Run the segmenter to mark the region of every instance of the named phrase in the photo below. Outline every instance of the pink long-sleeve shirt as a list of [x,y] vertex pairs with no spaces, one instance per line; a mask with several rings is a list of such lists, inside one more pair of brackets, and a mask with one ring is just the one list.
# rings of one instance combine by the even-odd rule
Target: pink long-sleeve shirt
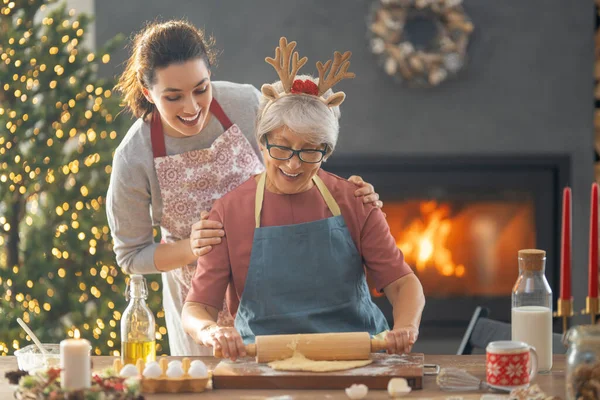
[[[255,196],[257,185],[256,179],[253,177],[214,203],[209,219],[221,222],[224,226],[225,236],[220,244],[213,247],[211,252],[199,258],[196,271],[186,301],[202,303],[220,309],[225,294],[229,309],[233,316],[237,312],[248,272],[255,226]],[[397,247],[381,210],[370,204],[363,204],[362,199],[354,196],[356,186],[346,180],[321,169],[318,174],[325,184],[338,204],[352,238],[362,258],[370,280],[378,290],[382,290],[391,283],[412,271],[405,261],[402,253]],[[261,227],[278,226],[304,223],[333,217],[317,187],[313,185],[311,189],[302,193],[291,195],[282,195],[265,191],[261,217]]]

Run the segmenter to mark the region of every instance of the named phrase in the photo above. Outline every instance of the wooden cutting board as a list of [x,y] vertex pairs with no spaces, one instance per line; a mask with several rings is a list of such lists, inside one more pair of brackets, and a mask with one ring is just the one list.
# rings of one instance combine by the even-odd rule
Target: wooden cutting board
[[244,358],[233,362],[229,360],[221,361],[213,371],[213,388],[218,389],[344,389],[353,384],[365,384],[371,389],[386,389],[390,379],[397,377],[405,378],[413,389],[422,389],[423,383],[423,376],[424,354],[418,353],[407,355],[389,355],[381,353],[376,353],[372,355],[374,362],[366,366],[344,371],[328,372],[296,372],[276,371],[270,368],[267,364],[255,362],[254,358]]

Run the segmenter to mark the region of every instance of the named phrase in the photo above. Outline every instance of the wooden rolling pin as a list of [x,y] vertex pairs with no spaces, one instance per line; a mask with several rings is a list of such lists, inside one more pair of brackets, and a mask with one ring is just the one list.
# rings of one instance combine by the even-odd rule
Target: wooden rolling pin
[[[387,349],[386,339],[372,339],[368,332],[350,332],[346,333],[302,334],[256,336],[254,344],[245,345],[247,356],[256,356],[256,362],[263,363],[292,357],[295,350],[312,360],[354,360],[369,359],[372,352],[378,352]],[[221,350],[213,349],[213,355],[218,358],[223,358]]]

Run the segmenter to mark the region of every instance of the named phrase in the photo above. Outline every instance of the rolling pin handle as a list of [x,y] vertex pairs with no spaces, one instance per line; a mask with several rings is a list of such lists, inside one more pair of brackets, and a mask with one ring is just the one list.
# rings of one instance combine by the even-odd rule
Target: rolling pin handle
[[245,346],[246,350],[247,356],[252,357],[256,357],[257,352],[256,349],[256,344],[252,343]]
[[387,350],[387,341],[384,339],[371,339],[371,353],[373,353]]
[[[255,357],[256,355],[256,344],[247,344],[249,345],[245,345],[246,353],[247,356],[251,357]],[[221,349],[217,349],[213,347],[213,356],[216,358],[223,358],[223,355]]]

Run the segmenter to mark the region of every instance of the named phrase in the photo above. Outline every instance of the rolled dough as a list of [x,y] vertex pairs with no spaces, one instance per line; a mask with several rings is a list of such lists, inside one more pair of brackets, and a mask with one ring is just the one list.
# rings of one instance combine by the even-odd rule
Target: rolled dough
[[287,359],[274,361],[267,364],[274,370],[291,371],[324,372],[337,371],[350,369],[364,366],[373,363],[372,359],[364,360],[351,360],[329,361],[320,361],[307,359],[304,355],[294,350],[294,353],[292,357]]

